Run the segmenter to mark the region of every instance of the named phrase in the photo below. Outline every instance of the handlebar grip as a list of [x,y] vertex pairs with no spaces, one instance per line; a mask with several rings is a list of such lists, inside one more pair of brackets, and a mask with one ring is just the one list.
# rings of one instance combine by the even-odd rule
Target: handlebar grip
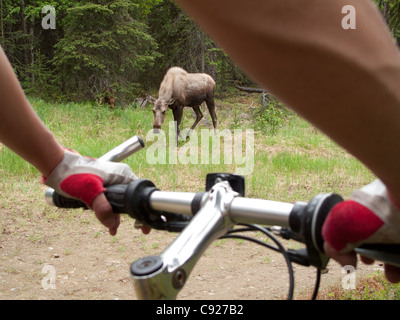
[[[162,230],[166,230],[172,232],[180,232],[187,224],[191,217],[185,215],[165,212],[156,210],[152,208],[150,198],[153,192],[158,190],[151,181],[143,179],[139,179],[133,181],[128,184],[120,184],[108,186],[105,195],[112,207],[113,213],[127,214],[132,218],[137,220],[155,229]],[[82,201],[67,198],[60,195],[52,190],[46,198],[47,202],[62,208],[88,208]]]
[[59,194],[49,187],[46,192],[45,197],[46,201],[50,204],[60,208],[74,208],[72,209],[81,208],[88,209],[87,205],[83,202],[79,200],[65,197]]
[[[128,185],[126,184],[119,184],[107,187],[107,191],[105,193],[106,198],[110,203],[113,209],[113,213],[129,213],[125,203],[125,196]],[[65,197],[59,194],[52,189],[46,194],[46,200],[53,205],[60,208],[69,208],[74,209],[81,208],[88,209],[88,206],[83,202],[79,200]]]
[[128,184],[116,184],[118,185],[114,185],[107,187],[107,192],[106,190],[105,195],[107,199],[111,205],[114,213],[128,213],[128,209],[126,205],[127,202],[125,201],[126,193],[128,186]]

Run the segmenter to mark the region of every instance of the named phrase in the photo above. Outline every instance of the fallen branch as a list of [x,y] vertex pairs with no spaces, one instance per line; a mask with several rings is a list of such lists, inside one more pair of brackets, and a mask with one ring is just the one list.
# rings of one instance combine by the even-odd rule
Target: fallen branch
[[253,88],[240,86],[235,83],[234,82],[234,86],[239,90],[252,93],[265,93],[265,90],[260,88]]

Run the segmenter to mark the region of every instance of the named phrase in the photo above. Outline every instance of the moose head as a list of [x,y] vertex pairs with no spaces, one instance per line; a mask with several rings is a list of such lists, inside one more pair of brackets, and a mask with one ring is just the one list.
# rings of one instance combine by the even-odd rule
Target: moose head
[[165,115],[168,108],[170,106],[175,103],[175,99],[170,99],[166,101],[162,99],[157,99],[154,104],[153,111],[154,117],[153,132],[155,133],[159,133],[162,125],[165,119]]

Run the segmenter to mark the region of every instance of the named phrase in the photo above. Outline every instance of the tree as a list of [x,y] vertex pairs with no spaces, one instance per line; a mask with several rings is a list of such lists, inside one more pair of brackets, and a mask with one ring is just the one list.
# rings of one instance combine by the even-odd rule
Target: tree
[[[151,89],[158,88],[161,80],[167,69],[175,65],[180,66],[191,72],[204,72],[212,75],[217,82],[219,91],[225,86],[231,86],[231,80],[246,79],[238,68],[230,60],[196,24],[179,9],[172,0],[27,0],[0,0],[0,42],[27,94],[65,100],[92,100],[96,98],[103,98],[107,91],[111,93],[111,89],[117,95],[119,104],[129,102],[138,95],[143,95]],[[42,8],[47,5],[54,6],[56,13],[56,30],[43,28],[42,21],[46,14],[42,14]]]
[[247,79],[243,74],[221,49],[185,14],[181,10],[172,0],[162,0],[153,9],[149,15],[148,24],[152,35],[159,45],[159,50],[163,55],[157,59],[158,70],[153,76],[155,83],[159,82],[167,69],[173,66],[179,66],[185,69],[189,72],[204,72],[210,74],[217,82],[217,86],[219,90],[228,84],[228,80]]
[[[70,6],[78,2],[69,0],[20,0],[16,1],[6,0],[1,0],[0,7],[1,44],[15,70],[18,77],[28,94],[45,95],[53,91],[52,83],[51,60],[53,59],[54,45],[62,35],[62,20],[66,7]],[[57,9],[58,25],[57,30],[46,31],[42,29],[41,22],[43,17],[42,8],[46,5],[52,5]]]
[[400,46],[400,0],[374,0],[374,1],[378,8],[381,12],[397,44]]
[[159,45],[162,56],[157,60],[158,64],[161,68],[160,72],[163,74],[168,68],[176,65],[181,67],[190,72],[205,72],[207,67],[205,54],[209,48],[213,47],[211,42],[205,35],[176,5],[172,0],[166,0],[159,3],[150,13],[148,22],[152,35]]
[[117,93],[120,99],[128,99],[134,89],[140,86],[137,82],[141,75],[154,61],[157,54],[156,50],[157,46],[154,40],[148,33],[147,26],[136,18],[138,5],[129,0],[117,0],[113,1],[97,1],[97,3],[88,3],[68,9],[65,21],[65,35],[56,45],[56,51],[54,61],[64,93],[75,92],[78,99],[90,99],[102,96],[110,87]]

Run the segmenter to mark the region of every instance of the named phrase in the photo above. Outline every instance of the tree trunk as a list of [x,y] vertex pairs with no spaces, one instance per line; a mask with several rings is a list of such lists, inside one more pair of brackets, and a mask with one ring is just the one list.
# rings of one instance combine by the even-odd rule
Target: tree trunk
[[[26,1],[22,0],[19,2],[21,3],[20,14],[21,22],[24,36],[26,36],[28,35],[28,31],[27,24],[24,12],[25,8],[25,2]],[[23,51],[24,59],[24,64],[25,66],[29,65],[29,54],[27,49],[24,45]]]
[[34,42],[34,35],[35,21],[35,17],[33,17],[32,22],[30,26],[30,32],[29,30],[30,38],[30,49],[31,67],[31,81],[32,87],[34,86],[35,82],[35,74],[34,70],[35,66],[35,61]]

